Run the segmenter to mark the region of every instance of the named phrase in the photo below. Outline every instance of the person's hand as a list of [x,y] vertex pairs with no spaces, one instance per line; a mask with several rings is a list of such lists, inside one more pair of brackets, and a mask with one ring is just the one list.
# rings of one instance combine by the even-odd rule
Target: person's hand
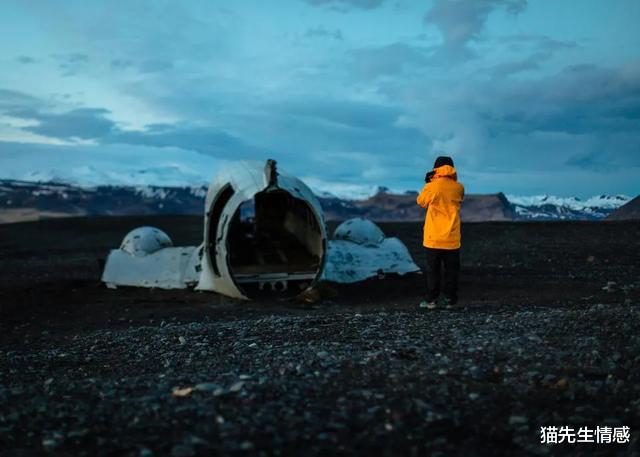
[[428,172],[427,172],[425,176],[425,182],[428,183],[431,181],[435,173],[436,172],[432,170]]

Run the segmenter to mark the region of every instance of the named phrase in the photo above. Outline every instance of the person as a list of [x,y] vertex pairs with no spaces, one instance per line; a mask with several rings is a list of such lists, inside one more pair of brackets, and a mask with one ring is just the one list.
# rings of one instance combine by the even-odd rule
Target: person
[[423,231],[423,245],[426,250],[427,262],[427,293],[425,299],[420,303],[419,308],[436,309],[441,287],[441,266],[444,266],[444,305],[455,305],[458,298],[458,279],[460,264],[461,230],[460,223],[460,207],[464,197],[464,186],[457,181],[457,173],[451,157],[441,156],[435,160],[433,168],[425,177],[426,183],[417,198],[417,204],[426,209],[425,221]]

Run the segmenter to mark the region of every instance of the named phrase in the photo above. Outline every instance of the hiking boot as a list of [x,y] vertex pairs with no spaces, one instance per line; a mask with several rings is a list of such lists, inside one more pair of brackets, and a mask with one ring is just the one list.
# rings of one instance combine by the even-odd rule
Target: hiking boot
[[432,310],[437,308],[437,302],[436,304],[435,300],[431,300],[427,301],[428,300],[424,300],[419,303],[419,308],[421,309],[425,309]]
[[442,300],[442,304],[445,308],[449,309],[453,308],[456,304],[457,303],[457,299],[452,298],[448,297],[444,297]]

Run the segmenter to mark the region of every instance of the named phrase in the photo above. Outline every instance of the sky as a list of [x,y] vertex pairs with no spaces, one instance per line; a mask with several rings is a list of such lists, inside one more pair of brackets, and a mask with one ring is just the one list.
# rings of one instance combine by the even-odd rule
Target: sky
[[72,1],[0,0],[0,177],[34,179],[52,175],[90,180],[96,174],[117,184],[124,174],[175,186],[181,179],[206,181],[220,165],[230,160],[275,158],[281,168],[324,190],[362,188],[381,185],[396,190],[416,190],[422,186],[424,175],[438,155],[451,155],[468,193],[551,194],[584,198],[600,193],[638,195],[640,188],[640,26],[639,0],[364,0],[104,1]]

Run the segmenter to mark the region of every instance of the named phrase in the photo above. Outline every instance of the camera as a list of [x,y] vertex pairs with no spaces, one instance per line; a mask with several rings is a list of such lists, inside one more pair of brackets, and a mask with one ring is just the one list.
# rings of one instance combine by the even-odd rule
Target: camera
[[435,173],[435,171],[433,170],[429,171],[428,171],[425,176],[425,182],[428,183],[431,181]]

